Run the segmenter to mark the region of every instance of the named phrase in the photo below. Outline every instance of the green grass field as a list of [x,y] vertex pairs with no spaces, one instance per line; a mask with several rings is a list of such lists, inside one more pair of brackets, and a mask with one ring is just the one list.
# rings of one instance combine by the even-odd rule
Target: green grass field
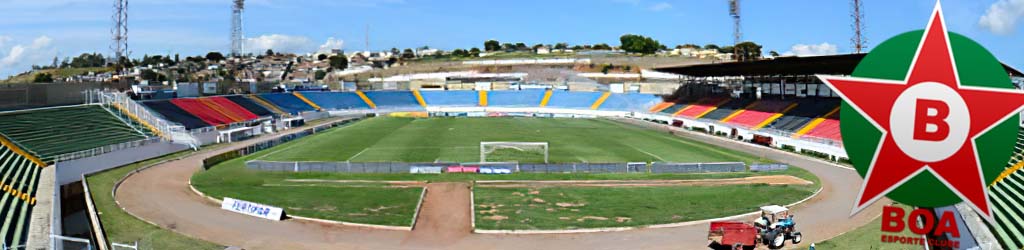
[[[243,162],[256,159],[279,161],[391,161],[424,162],[445,161],[470,162],[479,160],[479,141],[549,141],[551,162],[612,162],[645,161],[712,162],[732,161],[759,162],[758,158],[744,153],[608,120],[594,119],[510,118],[372,118],[277,146],[254,154],[222,163],[193,176],[192,183],[198,190],[215,197],[232,197],[283,207],[288,214],[343,221],[389,225],[409,225],[419,193],[420,188],[395,188],[371,184],[352,185],[325,182],[297,184],[295,179],[338,180],[409,180],[433,182],[492,180],[663,180],[738,178],[761,175],[790,175],[813,181],[814,185],[788,186],[747,185],[708,191],[712,194],[737,193],[741,195],[769,192],[774,203],[787,203],[804,198],[820,186],[817,177],[802,169],[794,168],[779,172],[648,174],[517,173],[506,175],[446,174],[431,175],[402,173],[380,174],[305,172],[268,172],[247,169]],[[611,222],[596,222],[592,220],[558,225],[560,216],[544,215],[547,207],[526,209],[524,215],[537,216],[542,224],[504,222],[490,225],[478,218],[483,228],[546,228],[623,226],[683,221],[733,213],[749,212],[750,208],[721,209],[721,203],[707,203],[699,200],[710,197],[696,192],[677,192],[691,187],[652,187],[648,188],[579,188],[546,188],[545,195],[562,193],[576,200],[600,204],[585,209],[595,216],[612,216]],[[501,203],[513,206],[522,200],[507,200],[518,189],[500,188],[482,188],[476,202]],[[631,222],[617,223],[613,216],[627,210],[663,212],[635,215]],[[365,211],[382,207],[395,208],[387,213],[369,213]],[[769,203],[763,199],[751,198],[747,204]],[[613,201],[607,197],[622,197],[624,202]],[[703,210],[712,212],[701,215],[695,212]],[[560,197],[545,197],[556,200]]]
[[[573,162],[636,162],[640,161],[693,162],[758,162],[759,158],[732,150],[672,136],[663,133],[602,119],[498,118],[432,118],[424,119],[402,118],[372,118],[355,124],[281,146],[272,153],[264,155],[258,159],[273,161],[335,161],[378,162],[382,161],[427,162],[443,161],[456,162],[479,162],[479,142],[487,141],[549,142],[550,162],[558,163]],[[526,159],[519,162],[528,162],[533,159]]]
[[576,187],[526,188],[475,188],[476,226],[480,229],[518,230],[539,229],[563,229],[617,227],[662,224],[716,218],[756,211],[760,206],[791,203],[807,197],[814,192],[811,185],[795,186],[758,184],[753,185],[701,186],[647,187]]

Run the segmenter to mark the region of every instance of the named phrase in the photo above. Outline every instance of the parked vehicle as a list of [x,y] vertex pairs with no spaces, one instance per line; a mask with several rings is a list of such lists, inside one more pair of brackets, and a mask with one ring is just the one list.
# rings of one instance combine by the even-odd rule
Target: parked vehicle
[[709,243],[708,247],[715,250],[751,250],[762,244],[771,249],[781,249],[789,239],[793,244],[799,244],[802,240],[802,234],[796,230],[796,224],[793,215],[789,213],[788,208],[776,205],[761,207],[761,216],[751,223],[732,221],[711,222],[708,237]]

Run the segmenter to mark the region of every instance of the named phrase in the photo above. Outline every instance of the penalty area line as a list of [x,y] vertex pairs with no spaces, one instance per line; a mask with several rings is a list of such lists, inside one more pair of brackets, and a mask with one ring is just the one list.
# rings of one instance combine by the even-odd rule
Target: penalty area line
[[356,158],[362,154],[370,149],[369,147],[367,148],[365,148],[356,154],[347,159],[346,161],[351,161],[351,160]]

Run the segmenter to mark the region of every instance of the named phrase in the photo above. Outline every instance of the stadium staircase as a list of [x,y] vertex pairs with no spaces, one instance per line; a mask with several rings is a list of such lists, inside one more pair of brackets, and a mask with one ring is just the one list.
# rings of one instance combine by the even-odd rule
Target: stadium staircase
[[364,92],[360,91],[356,91],[356,94],[372,109],[376,109],[377,107],[376,105]]
[[320,108],[324,110],[342,110],[363,109],[367,109],[371,108],[355,93],[351,92],[303,92],[302,95],[309,100],[314,103]]
[[584,92],[562,91],[553,91],[551,97],[545,107],[559,108],[582,109],[589,109],[594,103],[603,93],[601,92]]
[[798,99],[796,107],[784,113],[784,115],[771,122],[768,128],[791,133],[796,133],[802,128],[810,122],[823,114],[826,114],[838,107],[839,103],[837,99],[830,98],[826,99],[814,98],[806,98],[804,99]]
[[395,109],[404,109],[413,108],[420,109],[422,108],[416,100],[411,91],[371,91],[362,93],[371,101],[367,103],[372,103],[376,108]]
[[301,92],[297,91],[293,92],[292,93],[292,94],[316,110],[322,110],[320,106],[319,106],[315,103],[309,99],[306,98]]
[[488,105],[488,91],[484,90],[480,90],[482,91],[478,91],[478,106],[483,107],[489,106]]
[[416,90],[412,90],[413,94],[420,106],[426,108],[427,106],[427,105],[419,89]]
[[722,122],[739,125],[745,127],[756,130],[764,127],[781,116],[785,113],[795,108],[798,104],[794,102],[775,100],[761,100],[753,103],[731,115],[722,119]]
[[294,115],[300,114],[302,112],[314,111],[317,110],[291,93],[269,93],[267,94],[257,94],[258,97],[272,104],[287,113]]
[[992,209],[995,216],[995,223],[987,223],[990,230],[1000,242],[1004,249],[1024,249],[1024,190],[1024,171],[1020,170],[1024,167],[1024,126],[1018,132],[1016,144],[1011,158],[1008,163],[1008,167],[988,186]]
[[701,118],[719,121],[724,121],[724,119],[737,115],[744,109],[748,108],[755,104],[756,100],[752,99],[742,98],[734,98],[722,104],[713,107],[714,109],[708,112],[704,115],[699,117]]
[[0,173],[0,184],[4,192],[0,193],[0,232],[1,242],[6,246],[18,246],[25,245],[28,237],[28,228],[32,210],[36,202],[37,190],[40,172],[45,164],[30,154],[25,152],[9,141],[0,136]]
[[673,102],[661,102],[651,107],[648,111],[653,113],[657,113],[668,108],[673,106],[677,104]]
[[548,90],[545,91],[544,96],[543,96],[539,105],[539,107],[547,107],[553,94],[553,90],[548,89]]
[[717,107],[726,103],[730,101],[730,98],[718,97],[709,97],[703,99],[680,110],[673,115],[676,116],[682,116],[692,118],[701,118],[711,112],[717,109]]
[[821,117],[814,119],[794,134],[795,138],[813,137],[814,138],[822,138],[834,140],[841,140],[839,121],[839,107],[836,107],[827,114]]
[[594,102],[590,107],[591,110],[596,110],[601,107],[602,104],[608,99],[611,94],[611,92],[604,92],[598,99],[594,101]]
[[285,117],[289,117],[292,115],[287,112],[266,100],[257,95],[251,94],[246,96],[250,100],[255,103],[267,109],[280,116]]

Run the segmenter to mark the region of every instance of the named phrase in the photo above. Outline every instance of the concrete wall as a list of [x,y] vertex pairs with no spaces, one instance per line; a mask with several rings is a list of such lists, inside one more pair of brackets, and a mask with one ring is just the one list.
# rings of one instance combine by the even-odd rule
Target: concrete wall
[[82,175],[96,172],[132,163],[188,149],[190,148],[186,145],[176,144],[161,141],[134,148],[117,151],[92,157],[85,158],[56,163],[55,166],[50,166],[56,168],[57,186],[64,185],[81,180]]

